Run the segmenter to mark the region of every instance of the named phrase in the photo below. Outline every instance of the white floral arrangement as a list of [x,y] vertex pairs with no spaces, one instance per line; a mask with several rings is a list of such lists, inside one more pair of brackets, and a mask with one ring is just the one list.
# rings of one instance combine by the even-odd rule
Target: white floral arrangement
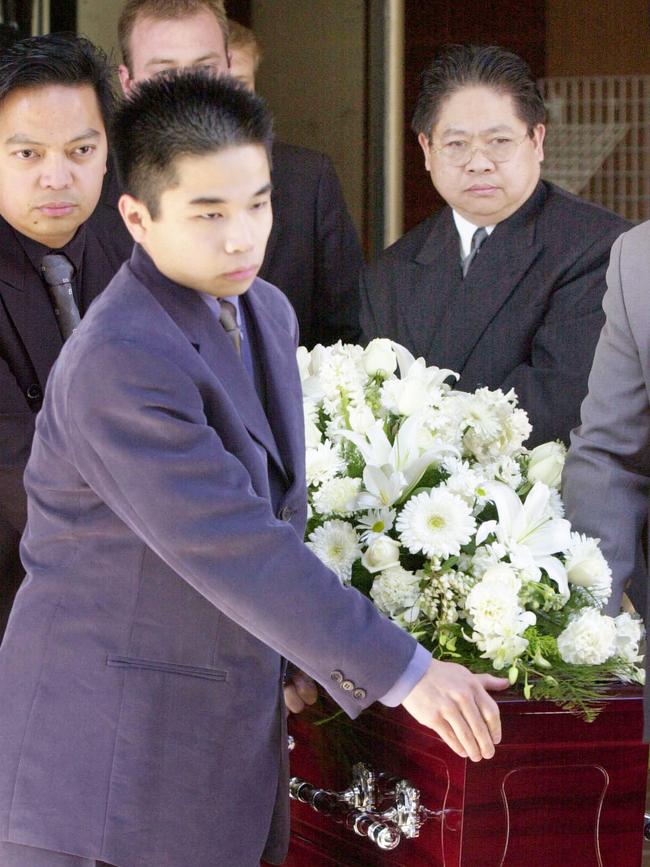
[[374,339],[366,348],[343,344],[298,351],[304,402],[309,513],[306,543],[341,580],[369,596],[384,614],[417,638],[436,658],[460,662],[475,671],[507,672],[511,684],[522,684],[524,696],[550,700],[592,719],[597,714],[597,698],[613,679],[643,682],[639,646],[644,634],[641,621],[625,613],[609,618],[601,610],[611,594],[611,573],[595,539],[573,532],[564,514],[559,488],[566,447],[551,441],[529,451],[523,446],[532,429],[514,394],[480,387],[473,394],[454,390],[447,380],[459,377],[452,371],[429,366],[392,340]]

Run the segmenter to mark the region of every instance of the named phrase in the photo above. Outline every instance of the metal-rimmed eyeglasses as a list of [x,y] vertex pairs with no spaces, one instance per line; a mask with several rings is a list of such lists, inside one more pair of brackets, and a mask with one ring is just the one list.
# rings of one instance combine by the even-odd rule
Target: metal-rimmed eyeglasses
[[513,158],[520,144],[529,137],[527,132],[519,139],[514,139],[507,136],[495,136],[487,140],[482,140],[480,144],[473,144],[474,140],[455,139],[444,144],[437,148],[430,144],[431,153],[439,155],[442,160],[449,165],[457,167],[465,166],[473,157],[476,152],[480,150],[489,161],[496,163],[506,162]]

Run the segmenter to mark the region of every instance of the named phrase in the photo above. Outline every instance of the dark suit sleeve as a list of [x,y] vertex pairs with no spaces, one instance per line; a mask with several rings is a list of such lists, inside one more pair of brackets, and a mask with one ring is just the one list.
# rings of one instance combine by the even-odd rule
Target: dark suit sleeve
[[33,440],[35,415],[30,409],[18,383],[4,360],[0,358],[0,516],[19,533],[23,531],[26,519],[26,497],[23,484],[23,475]]
[[602,303],[605,287],[605,274],[614,237],[610,232],[592,243],[569,268],[551,291],[543,320],[533,339],[529,362],[517,366],[500,386],[505,391],[514,388],[521,404],[526,407],[533,427],[533,434],[528,444],[532,445],[558,438],[568,444],[570,431],[579,423],[579,408],[587,390],[587,382],[598,337],[604,322]]
[[323,155],[316,207],[316,240],[314,314],[318,321],[314,323],[314,331],[326,345],[335,342],[340,339],[344,342],[357,342],[359,337],[358,306],[358,281],[363,258],[357,234],[345,202],[339,180],[330,159]]
[[[650,493],[650,403],[640,355],[626,307],[620,264],[625,235],[614,246],[607,278],[609,287],[604,300],[606,322],[599,340],[589,381],[589,392],[582,406],[582,425],[571,434],[571,445],[563,477],[563,494],[568,517],[578,530],[600,538],[602,550],[612,569],[613,589],[609,607],[612,612],[617,612],[625,586],[636,576],[643,559],[641,540],[648,513],[648,497]],[[631,595],[638,610],[644,611],[645,587],[637,586]],[[628,290],[644,298],[646,273],[641,286],[628,286]]]

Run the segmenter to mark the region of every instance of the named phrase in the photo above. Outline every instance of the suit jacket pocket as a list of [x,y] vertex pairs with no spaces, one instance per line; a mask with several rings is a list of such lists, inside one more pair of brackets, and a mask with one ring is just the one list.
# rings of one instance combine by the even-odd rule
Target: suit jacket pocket
[[228,671],[205,667],[186,665],[164,661],[122,656],[107,656],[107,666],[128,669],[148,670],[193,677],[203,678],[223,682],[228,680]]

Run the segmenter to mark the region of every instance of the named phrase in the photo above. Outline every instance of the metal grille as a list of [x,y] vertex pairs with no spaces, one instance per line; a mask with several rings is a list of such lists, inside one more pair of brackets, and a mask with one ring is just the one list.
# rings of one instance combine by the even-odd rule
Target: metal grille
[[588,200],[602,205],[633,221],[640,221],[650,218],[650,76],[608,76],[604,77],[547,77],[538,82],[548,110],[548,127],[542,176]]

